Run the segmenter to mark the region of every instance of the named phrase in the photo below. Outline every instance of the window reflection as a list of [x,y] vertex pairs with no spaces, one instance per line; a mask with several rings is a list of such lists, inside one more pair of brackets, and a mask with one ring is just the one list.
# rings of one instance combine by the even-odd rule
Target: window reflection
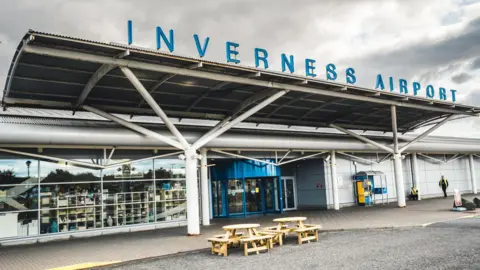
[[[0,238],[80,231],[110,227],[186,219],[186,194],[184,162],[177,159],[164,159],[150,160],[128,164],[123,160],[112,160],[109,164],[119,164],[104,170],[81,167],[67,164],[12,157],[0,159]],[[79,160],[89,164],[90,159]]]

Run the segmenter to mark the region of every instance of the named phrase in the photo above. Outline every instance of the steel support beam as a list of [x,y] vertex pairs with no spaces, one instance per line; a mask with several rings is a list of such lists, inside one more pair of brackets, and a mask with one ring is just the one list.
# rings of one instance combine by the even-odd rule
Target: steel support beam
[[201,195],[202,217],[202,222],[203,226],[210,225],[210,214],[209,191],[209,183],[208,174],[207,153],[207,149],[203,148],[200,151],[201,158],[200,167],[200,179]]
[[325,150],[324,152],[316,153],[309,155],[300,157],[290,160],[280,163],[277,164],[277,166],[280,166],[290,163],[309,158],[316,156],[321,155],[327,152]]
[[106,165],[108,165],[110,162],[113,155],[115,151],[115,147],[113,147],[111,151],[105,164]]
[[231,153],[216,149],[210,149],[210,151],[222,154],[239,158],[250,160],[271,165],[277,166],[277,164],[264,160],[262,160],[246,156],[238,154]]
[[243,110],[256,102],[265,98],[273,95],[278,92],[277,90],[273,90],[268,88],[256,93],[245,100],[234,109],[232,113],[232,117],[234,117],[238,114]]
[[406,207],[405,191],[404,186],[403,171],[402,156],[400,151],[399,153],[398,141],[397,122],[396,111],[396,107],[392,105],[391,108],[391,112],[392,128],[394,143],[394,153],[393,151],[394,166],[395,180],[396,184],[397,200],[398,207]]
[[419,177],[418,164],[417,153],[415,152],[414,151],[411,155],[411,160],[412,174],[413,186],[417,188],[418,200],[421,200],[421,194],[422,190],[419,187]]
[[[161,79],[161,80],[157,82],[150,88],[148,92],[150,95],[154,93],[158,88],[167,82],[167,81],[177,75],[175,74],[169,74],[165,76]],[[139,103],[137,107],[141,107],[145,102],[145,99],[142,99]]]
[[201,140],[197,140],[192,147],[196,149],[200,148],[212,140],[216,138],[231,128],[249,117],[262,109],[267,106],[271,103],[287,93],[288,91],[284,90],[278,92],[270,97],[266,99],[250,109],[223,126],[216,131],[205,137]]
[[386,155],[383,159],[378,162],[378,164],[380,164],[387,160],[391,155],[391,153],[390,153]]
[[473,194],[477,194],[478,191],[477,186],[475,168],[475,164],[473,156],[473,154],[469,154],[469,162],[470,176],[472,188]]
[[117,123],[137,132],[147,136],[151,137],[168,144],[179,149],[184,150],[184,147],[179,142],[142,127],[138,125],[132,123],[113,115],[90,106],[84,105],[83,108],[84,109],[95,114]]
[[444,124],[454,117],[454,115],[450,115],[437,124],[426,131],[417,137],[413,140],[407,143],[400,148],[402,149],[399,149],[399,152],[402,153],[406,150],[413,144],[421,140],[430,134]]
[[2,148],[0,148],[0,152],[10,153],[15,155],[26,156],[34,158],[45,159],[58,162],[64,162],[68,164],[72,164],[74,165],[92,168],[97,169],[102,169],[105,167],[101,165],[84,162],[67,159],[54,157],[45,155],[41,155],[32,153],[25,152],[13,150]]
[[444,163],[442,164],[448,163],[442,160],[438,159],[437,159],[421,153],[416,154],[420,156],[421,156],[436,162],[437,163]]
[[386,146],[376,142],[372,140],[360,135],[356,133],[338,126],[333,124],[329,125],[329,126],[338,130],[344,133],[352,136],[364,142],[368,143],[381,149],[384,150],[389,153],[394,153],[394,151],[390,148]]
[[186,111],[189,112],[201,101],[205,98],[212,92],[220,89],[224,86],[228,84],[228,82],[222,82],[220,83],[219,83],[213,87],[209,89],[199,97],[188,107]]
[[331,179],[333,191],[333,195],[334,209],[336,210],[340,210],[339,201],[338,185],[337,178],[336,159],[335,151],[332,151],[331,154],[330,164],[331,170]]
[[[77,101],[76,105],[77,107],[83,105],[84,102],[88,96],[91,91],[100,80],[108,73],[116,67],[116,65],[108,64],[103,64],[90,78],[88,82],[85,85]],[[130,51],[126,49],[126,51],[119,54],[116,58],[123,58],[129,55],[130,55]]]
[[342,152],[337,152],[338,154],[346,156],[351,158],[356,159],[360,161],[362,161],[368,164],[374,164],[378,163],[370,160],[369,160],[359,157],[352,155]]
[[[116,59],[106,56],[94,55],[86,53],[53,48],[47,48],[34,45],[25,45],[24,52],[41,55],[48,56],[71,59],[89,62],[107,64],[111,64],[123,67],[167,73],[208,79],[226,82],[252,85],[283,90],[288,90],[321,95],[355,100],[380,104],[393,105],[430,111],[434,111],[452,114],[460,114],[476,116],[478,114],[474,112],[466,112],[453,109],[396,101],[381,99],[373,97],[351,94],[344,91],[333,91],[283,83],[247,78],[232,75],[222,74],[215,74],[210,72],[199,70],[168,66],[131,60],[121,59]],[[374,93],[375,89],[370,91]]]
[[148,92],[143,85],[137,78],[133,72],[127,67],[120,67],[121,70],[150,106],[161,119],[165,125],[172,133],[177,139],[183,147],[183,149],[187,149],[190,145],[185,139],[168,117],[158,104]]
[[105,169],[112,168],[123,165],[128,164],[145,161],[155,159],[171,156],[177,155],[183,153],[183,151],[177,151],[179,152],[175,152],[159,155],[133,160],[124,161],[108,165],[109,166],[105,166]]
[[280,159],[281,160],[277,162],[277,164],[280,163],[290,154],[291,150],[287,151],[287,153]]

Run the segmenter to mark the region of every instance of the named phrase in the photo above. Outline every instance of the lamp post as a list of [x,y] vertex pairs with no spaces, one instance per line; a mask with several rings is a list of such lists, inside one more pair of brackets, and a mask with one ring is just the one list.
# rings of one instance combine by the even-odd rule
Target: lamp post
[[30,177],[30,168],[31,162],[29,159],[27,162],[26,160],[27,172],[28,177]]

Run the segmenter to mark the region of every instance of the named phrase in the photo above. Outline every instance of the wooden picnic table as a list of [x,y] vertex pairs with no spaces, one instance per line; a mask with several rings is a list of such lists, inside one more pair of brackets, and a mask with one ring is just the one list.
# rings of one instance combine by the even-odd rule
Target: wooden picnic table
[[[282,230],[283,225],[286,223],[297,223],[297,227],[301,229],[302,229],[305,227],[303,221],[304,221],[308,218],[304,217],[286,217],[282,218],[278,218],[273,220],[274,222],[278,222],[277,230]],[[296,228],[290,228],[289,231],[291,231],[295,229]]]
[[[259,255],[259,251],[264,250],[268,251],[269,247],[273,246],[272,240],[273,236],[269,235],[262,235],[258,234],[256,228],[260,227],[260,224],[236,224],[232,225],[223,226],[222,228],[226,231],[225,235],[221,236],[216,239],[209,239],[212,243],[212,253],[218,253],[227,256],[227,249],[229,244],[233,245],[238,243],[244,244],[244,253],[247,257],[249,252],[255,252]],[[246,231],[246,234],[237,232],[238,230],[242,230]],[[252,248],[248,248],[248,244],[252,244]]]
[[257,233],[256,228],[260,227],[260,224],[237,224],[233,225],[229,225],[221,227],[226,231],[226,237],[230,239],[232,238],[236,238],[237,236],[237,230],[245,230],[249,237],[252,237],[257,235]]
[[[304,221],[308,218],[304,217],[287,217],[283,218],[279,218],[272,220],[279,223],[278,224],[275,231],[280,231],[286,235],[290,232],[296,232],[298,235],[298,244],[302,244],[302,242],[306,241],[310,242],[310,240],[314,240],[318,241],[318,230],[321,229],[321,225],[316,225],[304,224]],[[284,223],[296,223],[296,227],[288,228]]]

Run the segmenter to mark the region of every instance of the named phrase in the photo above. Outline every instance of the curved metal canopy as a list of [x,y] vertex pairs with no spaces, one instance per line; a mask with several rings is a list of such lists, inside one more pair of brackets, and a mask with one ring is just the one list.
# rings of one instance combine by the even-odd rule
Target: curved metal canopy
[[472,116],[480,112],[479,108],[423,98],[379,91],[317,79],[313,79],[269,71],[178,56],[145,49],[141,49],[37,32],[29,31],[18,47],[9,70],[3,98],[4,106],[42,107],[74,110],[81,110],[81,105],[89,105],[111,113],[125,113],[133,115],[151,115],[155,114],[118,67],[127,67],[132,70],[155,100],[170,117],[222,120],[227,117],[237,115],[280,90],[288,90],[288,93],[248,118],[246,122],[316,127],[324,127],[333,124],[344,128],[380,131],[392,131],[390,108],[394,104],[397,108],[398,132],[405,132],[452,114]]

